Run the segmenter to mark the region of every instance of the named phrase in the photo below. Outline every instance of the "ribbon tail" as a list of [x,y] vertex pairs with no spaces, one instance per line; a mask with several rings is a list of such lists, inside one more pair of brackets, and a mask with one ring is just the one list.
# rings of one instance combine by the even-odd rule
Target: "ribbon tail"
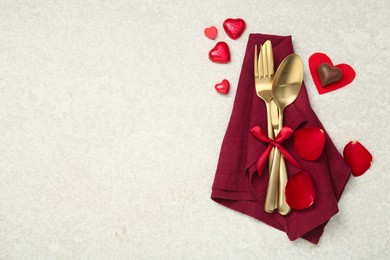
[[261,154],[258,160],[256,165],[257,171],[259,176],[261,176],[264,168],[266,164],[268,161],[269,156],[271,151],[273,147],[272,145],[268,145],[266,149],[263,154]]
[[297,162],[294,158],[283,146],[279,145],[277,145],[277,147],[286,160],[294,166],[300,169],[302,169],[301,165]]

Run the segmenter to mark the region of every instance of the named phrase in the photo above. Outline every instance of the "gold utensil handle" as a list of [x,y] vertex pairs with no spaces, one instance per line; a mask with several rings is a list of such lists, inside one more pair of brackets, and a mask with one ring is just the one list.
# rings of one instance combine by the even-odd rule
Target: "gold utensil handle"
[[281,215],[286,215],[292,210],[286,202],[285,189],[288,179],[288,177],[285,162],[283,155],[281,155],[280,162],[279,186],[278,201],[278,210]]
[[274,155],[271,169],[271,173],[270,173],[268,186],[266,196],[264,208],[266,212],[271,213],[274,211],[275,207],[275,203],[278,186],[280,159],[280,151],[277,149],[273,148],[274,152]]
[[[271,112],[271,121],[273,130],[274,138],[275,139],[278,133],[279,123],[279,110],[277,105],[274,100],[271,100],[270,104]],[[274,152],[273,148],[269,156],[269,173],[271,173],[271,168],[273,160]],[[277,190],[276,195],[275,204],[274,208],[277,209],[278,207],[278,200],[279,202],[278,196],[279,190]]]
[[272,139],[274,139],[274,133],[271,120],[271,103],[269,102],[264,103],[266,104],[267,121],[267,127],[268,137]]
[[[269,176],[267,177],[271,176],[272,166],[274,155],[275,148],[273,148],[270,153],[269,158]],[[278,189],[275,194],[274,207],[274,209],[277,209],[278,207],[278,200],[279,202],[278,195]]]
[[[272,118],[271,112],[272,114],[271,106],[271,102],[267,103],[266,103],[267,121],[267,127],[268,137],[274,140],[274,130],[272,125],[271,116]],[[269,175],[271,172],[271,167],[273,159],[273,150],[272,148],[269,158]]]
[[[267,122],[267,127],[268,137],[272,139],[274,139],[274,131],[271,120],[271,104],[270,102],[266,102]],[[277,201],[278,203],[278,198],[277,189],[276,191],[272,191],[272,195],[274,199],[268,199],[268,204],[270,205],[267,205],[267,197],[266,200],[265,205],[265,210],[270,213],[272,213],[278,206]],[[269,158],[269,183],[267,191],[267,195],[268,194],[268,190],[270,186],[270,185],[278,187],[277,186],[277,179],[271,182],[271,172],[273,160],[273,157],[275,149],[272,149]],[[271,204],[272,206],[272,212],[271,209]]]

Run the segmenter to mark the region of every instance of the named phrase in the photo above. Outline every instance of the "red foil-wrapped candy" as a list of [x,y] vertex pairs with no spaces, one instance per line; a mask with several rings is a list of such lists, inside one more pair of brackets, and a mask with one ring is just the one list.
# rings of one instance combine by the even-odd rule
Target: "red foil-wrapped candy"
[[239,38],[243,33],[246,27],[246,24],[244,20],[240,18],[235,19],[231,18],[229,18],[225,20],[223,24],[223,27],[226,33],[231,39],[235,40]]
[[210,50],[209,54],[209,58],[212,62],[219,63],[226,63],[230,62],[230,51],[228,46],[227,43],[223,42],[218,42],[212,50]]
[[218,93],[224,94],[228,94],[230,88],[230,84],[228,80],[224,79],[221,83],[216,84],[214,87]]

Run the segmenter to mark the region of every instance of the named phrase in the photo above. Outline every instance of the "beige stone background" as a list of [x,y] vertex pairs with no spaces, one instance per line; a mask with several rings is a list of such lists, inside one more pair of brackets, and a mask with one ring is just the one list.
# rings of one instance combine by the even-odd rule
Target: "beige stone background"
[[[0,259],[390,259],[389,183],[390,151],[389,147],[390,97],[390,1],[325,0],[313,1],[181,1],[177,0],[153,1],[37,1],[1,0],[0,5]],[[231,111],[247,39],[249,32],[292,35],[296,52],[301,55],[305,66],[305,79],[313,106],[340,151],[349,140],[358,139],[374,154],[374,164],[364,176],[351,179],[340,202],[340,213],[330,221],[319,245],[315,246],[303,240],[290,242],[285,234],[251,218],[218,205],[209,199],[220,146]],[[318,51],[327,53],[335,63],[350,63],[358,75],[352,85],[340,90],[320,97],[309,74],[307,61],[310,55]],[[203,29],[214,24],[219,30],[218,40],[225,40],[231,48],[232,62],[225,65],[212,64],[206,55],[216,42],[203,37]],[[222,30],[222,22],[229,17],[243,17],[248,24],[244,35],[237,41],[230,40]],[[226,77],[232,84],[230,95],[222,96],[214,92],[213,85]]]

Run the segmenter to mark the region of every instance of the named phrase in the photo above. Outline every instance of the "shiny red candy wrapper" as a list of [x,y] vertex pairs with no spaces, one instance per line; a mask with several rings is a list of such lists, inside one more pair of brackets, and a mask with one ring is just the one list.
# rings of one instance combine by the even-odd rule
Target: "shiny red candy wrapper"
[[218,42],[212,50],[210,50],[209,54],[209,58],[212,62],[217,63],[226,63],[230,62],[230,51],[228,45],[224,42]]
[[246,24],[244,20],[240,18],[235,19],[229,18],[230,19],[226,19],[223,24],[223,27],[226,33],[231,39],[235,40],[239,38],[243,33],[246,27]]

